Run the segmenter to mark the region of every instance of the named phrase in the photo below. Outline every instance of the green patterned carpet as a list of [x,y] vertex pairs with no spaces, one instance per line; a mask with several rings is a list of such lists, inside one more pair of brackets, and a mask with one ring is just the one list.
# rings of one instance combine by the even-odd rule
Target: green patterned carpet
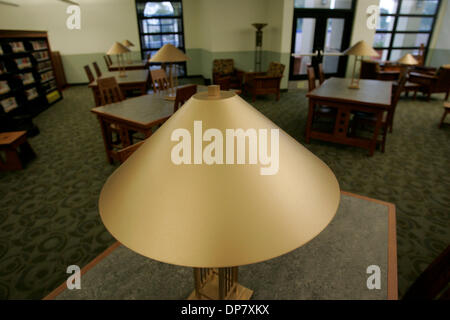
[[[24,171],[0,173],[0,299],[41,299],[67,278],[66,269],[69,264],[84,266],[115,241],[101,224],[97,209],[98,196],[104,181],[116,168],[106,162],[100,130],[96,119],[89,111],[93,104],[92,94],[84,85],[64,90],[64,100],[56,104],[34,120],[42,133],[29,141],[38,156]],[[343,190],[395,203],[397,207],[397,224],[399,291],[400,297],[421,272],[450,242],[450,124],[439,130],[437,126],[442,114],[443,95],[434,95],[432,101],[403,99],[399,102],[394,125],[394,132],[388,136],[385,154],[377,151],[373,157],[368,157],[365,150],[312,140],[307,147],[329,165],[336,175]],[[259,98],[253,105],[303,144],[307,109],[305,91],[300,90],[282,94],[280,102],[276,102],[272,96]]]

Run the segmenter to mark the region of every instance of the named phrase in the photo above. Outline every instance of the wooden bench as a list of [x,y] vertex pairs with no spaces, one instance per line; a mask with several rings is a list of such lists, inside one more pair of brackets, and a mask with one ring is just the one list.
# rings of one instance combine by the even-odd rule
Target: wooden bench
[[27,160],[35,157],[36,156],[33,150],[27,140],[26,131],[19,131],[15,132],[8,132],[0,133],[0,154],[3,153],[5,154],[5,159],[0,155],[0,170],[4,171],[11,170],[18,170],[23,169],[24,163]]

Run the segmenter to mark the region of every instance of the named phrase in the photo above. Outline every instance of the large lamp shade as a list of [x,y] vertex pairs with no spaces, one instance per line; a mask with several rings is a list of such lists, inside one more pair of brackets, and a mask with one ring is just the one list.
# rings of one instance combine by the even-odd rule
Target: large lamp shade
[[418,62],[411,54],[407,53],[397,61],[399,63],[403,65],[417,65],[418,63]]
[[[340,190],[335,176],[327,165],[241,98],[231,92],[221,90],[219,94],[198,93],[189,100],[170,118],[123,164],[109,178],[102,189],[99,201],[99,208],[102,221],[111,234],[125,246],[146,257],[171,264],[201,268],[238,266],[264,261],[287,253],[305,244],[319,234],[333,219],[340,201]],[[250,165],[248,149],[245,164],[220,164],[194,163],[195,148],[203,147],[203,153],[211,142],[201,142],[202,133],[213,127],[223,133],[223,159],[225,159],[226,129],[268,129],[269,150],[276,150],[270,139],[271,129],[279,129],[279,160],[278,171],[271,175],[261,175],[261,169],[268,166],[259,162]],[[192,164],[174,164],[171,158],[174,146],[179,143],[171,140],[173,132],[180,128],[185,129],[190,133]],[[194,121],[201,121],[201,133],[197,127],[194,131]]]
[[344,55],[351,55],[355,56],[355,58],[354,62],[351,82],[349,86],[349,88],[354,89],[359,89],[359,78],[355,78],[356,64],[357,66],[358,57],[367,56],[374,57],[378,57],[379,55],[376,51],[363,40],[361,40],[354,45],[343,52]]
[[152,62],[166,63],[183,62],[188,60],[188,57],[180,50],[171,44],[166,44],[158,50],[150,59],[149,61]]
[[130,51],[129,49],[120,43],[119,42],[115,42],[107,52],[108,55],[113,55],[122,54]]

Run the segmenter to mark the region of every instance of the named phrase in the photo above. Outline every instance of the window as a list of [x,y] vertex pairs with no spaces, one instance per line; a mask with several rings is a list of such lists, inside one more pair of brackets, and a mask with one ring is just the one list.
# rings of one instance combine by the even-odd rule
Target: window
[[[139,31],[140,35],[141,50],[142,58],[151,57],[165,44],[171,44],[185,52],[183,23],[182,12],[182,4],[181,0],[175,1],[152,1],[136,0],[136,5]],[[179,76],[186,75],[186,70],[185,63],[180,63],[178,70]]]
[[393,61],[397,60],[407,53],[418,55],[421,44],[425,45],[425,55],[426,55],[431,36],[440,5],[440,0],[380,0],[380,19],[379,19],[373,46],[380,54],[380,59],[384,61],[388,60]]

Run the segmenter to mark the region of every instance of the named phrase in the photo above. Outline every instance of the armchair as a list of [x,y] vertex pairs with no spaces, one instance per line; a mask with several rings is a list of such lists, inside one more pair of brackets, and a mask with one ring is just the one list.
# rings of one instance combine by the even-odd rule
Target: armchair
[[234,59],[217,59],[213,61],[213,84],[220,85],[222,90],[237,89],[241,89],[244,73],[243,71],[238,69],[234,67]]
[[246,73],[244,85],[244,90],[252,95],[252,101],[256,101],[256,95],[268,94],[272,94],[272,93],[276,95],[276,100],[278,101],[280,97],[280,83],[283,76],[285,65],[275,62],[271,62],[268,70],[266,73],[256,72],[250,73]]
[[438,71],[434,74],[429,74],[413,72],[410,72],[409,77],[409,82],[420,84],[421,86],[420,90],[423,94],[427,94],[427,99],[430,100],[431,93],[446,93],[445,100],[448,100],[449,95],[450,91],[450,65],[445,65],[440,67]]
[[395,70],[389,71],[382,71],[378,62],[376,61],[363,60],[361,63],[361,67],[360,78],[363,79],[370,79],[379,80],[394,81],[398,80],[400,75],[400,71]]

